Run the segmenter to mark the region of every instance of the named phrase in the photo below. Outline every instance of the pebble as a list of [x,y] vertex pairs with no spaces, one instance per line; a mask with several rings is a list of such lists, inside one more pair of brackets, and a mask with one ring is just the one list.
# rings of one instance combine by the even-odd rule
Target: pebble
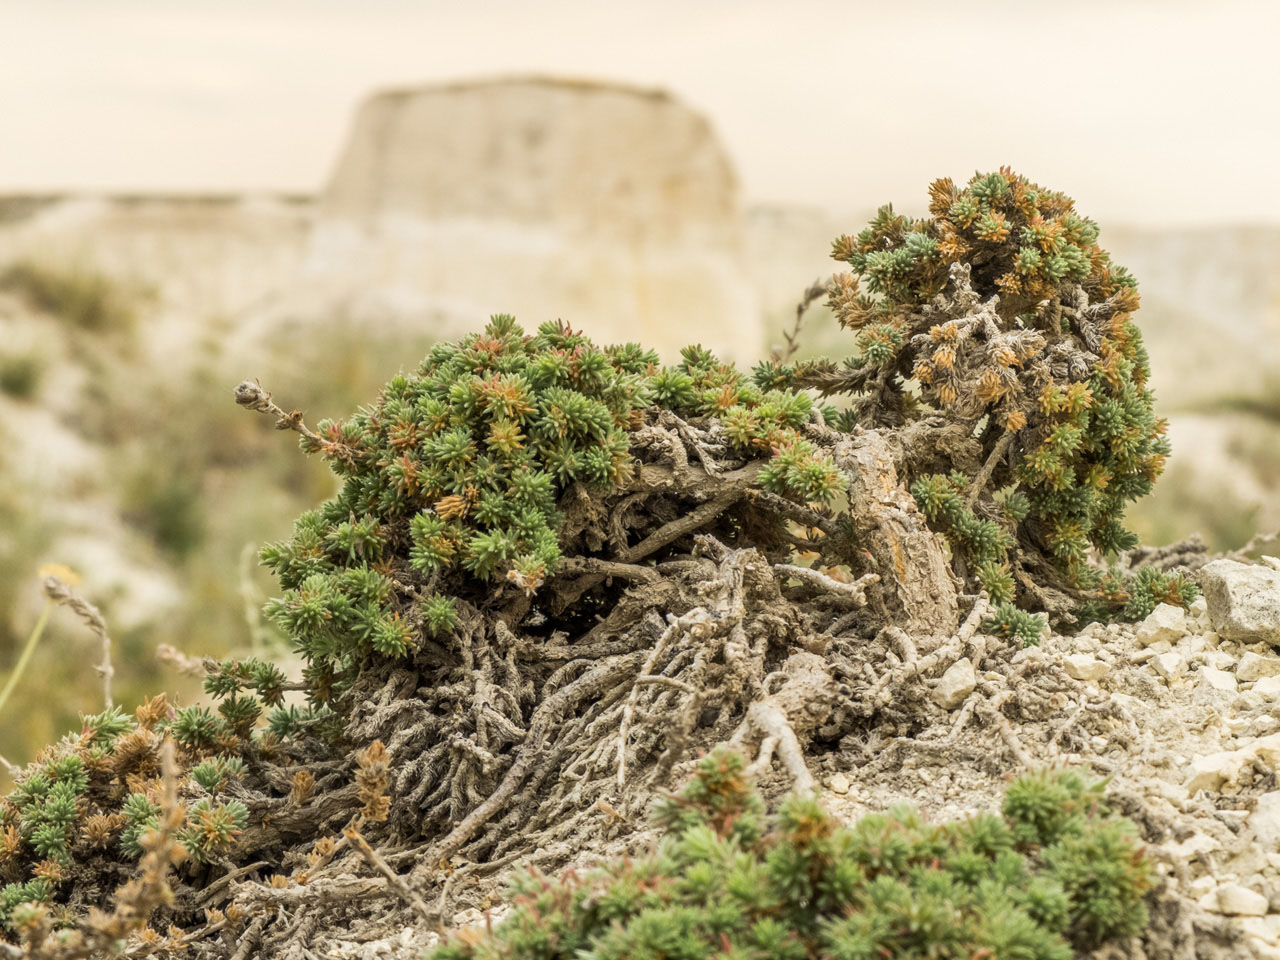
[[1213,892],[1216,887],[1217,881],[1210,875],[1206,874],[1196,878],[1189,883],[1186,890],[1187,894],[1193,899],[1200,900]]
[[1236,678],[1242,682],[1253,681],[1280,675],[1280,657],[1263,656],[1251,651],[1243,654],[1236,667]]
[[1270,850],[1274,851],[1280,848],[1280,791],[1274,791],[1258,796],[1255,807],[1248,817],[1248,823],[1252,830],[1257,841]]
[[1181,654],[1174,652],[1158,654],[1152,661],[1155,671],[1167,681],[1171,682],[1177,679],[1185,672],[1187,664]]
[[1273,644],[1280,643],[1280,571],[1263,565],[1247,564],[1227,559],[1219,559],[1205,565],[1196,573],[1207,604],[1210,622],[1223,639],[1251,642],[1262,641]]
[[950,710],[960,705],[976,687],[977,679],[972,662],[966,657],[956,662],[945,672],[932,692],[932,696],[935,702],[944,709]]
[[[1189,862],[1220,849],[1221,845],[1217,840],[1205,833],[1196,833],[1180,843],[1169,845],[1165,848],[1171,856],[1180,861]],[[1203,895],[1208,889],[1202,891],[1196,896]]]
[[1227,671],[1207,666],[1200,668],[1196,675],[1200,683],[1214,690],[1224,692],[1235,692],[1237,688],[1237,678]]
[[1097,682],[1106,678],[1110,671],[1109,665],[1088,654],[1072,654],[1063,659],[1063,665],[1065,672],[1074,679],[1081,681]]
[[844,773],[837,773],[830,777],[827,782],[829,788],[834,794],[844,795],[849,792],[851,785],[850,779]]
[[1245,763],[1251,759],[1247,749],[1227,751],[1193,757],[1189,763],[1190,775],[1186,784],[1187,794],[1194,795],[1198,790],[1219,791],[1224,784],[1234,780]]
[[1136,626],[1135,636],[1140,646],[1147,646],[1161,642],[1176,643],[1187,631],[1186,615],[1182,607],[1162,603],[1157,606],[1148,617]]
[[1274,697],[1280,694],[1280,676],[1270,676],[1257,680],[1252,687],[1252,692],[1261,696]]
[[1265,896],[1239,884],[1227,883],[1218,887],[1216,893],[1216,912],[1233,916],[1265,916],[1268,910],[1269,902]]
[[1226,653],[1215,650],[1209,650],[1198,655],[1196,659],[1216,669],[1224,671],[1229,671],[1234,670],[1237,664],[1235,658]]

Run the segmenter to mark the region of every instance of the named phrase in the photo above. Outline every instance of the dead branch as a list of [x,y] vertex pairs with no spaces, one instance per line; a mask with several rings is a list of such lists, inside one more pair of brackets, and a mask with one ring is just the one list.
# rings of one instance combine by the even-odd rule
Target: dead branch
[[272,401],[272,395],[261,386],[260,382],[244,380],[234,389],[234,399],[237,404],[248,409],[276,417],[276,429],[294,431],[317,444],[323,444],[322,438],[305,425],[301,411],[295,409],[288,414]]
[[383,876],[388,886],[408,904],[424,921],[433,922],[435,917],[422,899],[407,883],[370,845],[357,826],[351,826],[344,830],[343,835],[364,859],[371,866]]
[[786,364],[797,354],[800,348],[800,337],[803,327],[804,316],[811,305],[829,292],[828,284],[819,278],[806,288],[795,308],[793,321],[790,329],[782,332],[786,348],[779,350],[776,346],[772,352],[772,359],[775,366]]
[[867,604],[866,587],[879,582],[880,578],[878,574],[865,574],[853,583],[840,582],[818,570],[789,564],[773,564],[774,571],[819,587],[828,593],[860,607]]

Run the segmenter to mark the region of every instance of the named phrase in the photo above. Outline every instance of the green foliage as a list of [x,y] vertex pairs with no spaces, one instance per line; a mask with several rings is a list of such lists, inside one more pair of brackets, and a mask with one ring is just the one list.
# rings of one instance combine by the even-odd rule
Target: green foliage
[[[91,874],[103,854],[135,860],[143,857],[142,837],[159,824],[161,795],[159,757],[161,744],[167,732],[183,745],[177,752],[180,795],[190,797],[179,836],[194,868],[230,853],[249,819],[248,809],[239,801],[217,797],[231,781],[245,775],[246,766],[238,754],[242,743],[224,719],[196,706],[172,713],[161,696],[139,707],[136,721],[117,707],[83,717],[80,729],[42,752],[41,759],[21,771],[10,794],[0,801],[0,877],[12,880],[0,889],[0,930],[13,927],[15,906],[27,902],[54,903],[79,886],[86,864]],[[232,672],[265,679],[268,669],[249,664]],[[206,734],[211,728],[218,732],[212,741]],[[85,905],[71,898],[79,910]]]
[[[414,374],[397,376],[387,384],[377,402],[342,422],[322,421],[302,447],[322,455],[344,482],[336,499],[298,518],[292,539],[264,546],[261,560],[276,573],[285,592],[266,611],[308,661],[307,679],[315,702],[325,703],[351,679],[369,653],[396,658],[410,653],[425,637],[443,637],[456,628],[455,597],[479,602],[503,582],[532,594],[552,574],[560,558],[558,499],[574,483],[602,493],[617,490],[633,478],[630,432],[643,423],[645,409],[656,402],[689,417],[717,417],[728,445],[746,457],[772,457],[759,479],[765,489],[805,501],[824,502],[844,486],[835,465],[798,433],[813,411],[808,394],[760,387],[701,347],[687,347],[678,366],[660,370],[656,354],[633,344],[600,348],[562,324],[545,324],[529,336],[509,316],[498,315],[480,333],[433,348]],[[289,729],[294,718],[281,712],[271,720],[275,729]],[[406,602],[405,584],[425,584],[427,589]]]
[[1126,597],[1125,605],[1121,613],[1121,619],[1135,621],[1145,619],[1161,602],[1176,606],[1189,607],[1199,594],[1199,586],[1188,576],[1179,572],[1165,572],[1150,568],[1141,568],[1132,579],[1121,580]]
[[48,904],[54,901],[54,891],[52,883],[44,878],[36,878],[24,883],[9,883],[0,888],[0,927],[8,925],[15,910],[19,905],[30,902]]
[[[994,489],[1015,488],[1025,512],[1007,514],[1008,532],[1043,551],[1083,596],[1097,587],[1086,556],[1092,546],[1106,553],[1129,549],[1136,540],[1122,525],[1124,505],[1149,493],[1169,454],[1165,421],[1155,417],[1146,351],[1132,317],[1139,300],[1134,279],[1097,245],[1098,225],[1078,214],[1069,198],[1006,170],[976,175],[961,189],[946,178],[931,185],[930,218],[913,219],[884,206],[861,234],[837,239],[832,256],[851,265],[853,273],[836,277],[830,302],[840,322],[857,334],[857,352],[845,375],[835,377],[829,364],[798,380],[858,391],[862,418],[877,426],[941,413],[972,428],[985,461],[1003,444],[994,461]],[[913,477],[927,514],[954,539],[971,563],[970,570],[997,599],[1012,602],[1011,582],[1000,573],[1011,538],[991,518],[962,509],[943,490],[952,477]],[[985,490],[976,505],[991,502]]]
[[1077,625],[1082,626],[1090,622],[1111,620],[1134,621],[1145,619],[1161,602],[1176,606],[1188,607],[1199,594],[1199,587],[1188,575],[1181,572],[1167,572],[1146,566],[1129,576],[1114,568],[1094,578],[1096,597],[1079,608],[1076,615]]
[[227,724],[222,718],[214,716],[205,706],[191,706],[177,711],[174,717],[167,725],[167,730],[182,745],[192,751],[201,752],[210,749],[227,734]]
[[0,288],[13,290],[23,296],[36,308],[53,315],[78,330],[90,332],[118,332],[132,328],[136,314],[120,288],[106,277],[90,269],[78,267],[62,268],[27,260],[14,264],[0,276]]
[[242,777],[245,769],[243,761],[237,757],[227,757],[218,756],[194,766],[190,772],[191,779],[211,794],[216,794],[222,791],[231,781]]
[[1139,934],[1148,920],[1143,894],[1153,884],[1154,872],[1137,845],[1134,829],[1130,821],[1108,817],[1102,783],[1091,783],[1072,771],[1043,771],[1016,779],[1006,793],[1004,812],[1021,847],[1039,850],[1047,870],[1055,876],[1068,898],[1073,941],[1082,948],[1091,949],[1107,940]]
[[1024,646],[1038,646],[1048,626],[1044,618],[1020,609],[1010,602],[998,602],[993,605],[992,616],[981,625],[984,630],[1002,637],[1019,639]]
[[248,822],[248,811],[244,804],[237,800],[215,802],[207,798],[201,798],[188,809],[186,823],[178,832],[177,838],[193,861],[198,864],[207,863],[232,849],[237,838]]
[[32,353],[0,353],[0,391],[16,400],[30,400],[37,392],[44,374],[44,364],[38,356]]
[[986,518],[979,518],[967,504],[964,496],[969,486],[969,478],[954,472],[951,476],[935,475],[925,476],[913,483],[910,490],[927,519],[944,529],[952,543],[963,551],[993,602],[1010,603],[1015,599],[1015,587],[1006,559],[1013,542],[1012,531],[1007,527],[1012,516],[1006,513],[1001,522]]
[[10,799],[17,813],[20,836],[41,859],[53,861],[64,866],[70,862],[70,848],[72,829],[78,818],[77,805],[87,786],[82,760],[77,756],[66,756],[44,762],[16,785]]
[[451,632],[457,625],[456,603],[454,598],[437,594],[428,598],[422,606],[424,622],[428,632],[432,637]]
[[126,821],[120,837],[120,845],[123,852],[132,859],[140,859],[145,852],[140,841],[147,831],[158,827],[161,810],[160,806],[150,801],[144,793],[133,793],[126,799],[122,811]]
[[588,873],[570,873],[556,881],[533,871],[514,884],[514,910],[501,925],[485,933],[450,939],[428,956],[433,960],[669,957],[691,960],[715,956],[881,960],[923,957],[991,957],[1061,960],[1140,930],[1148,918],[1142,898],[1154,876],[1128,822],[1107,816],[1099,787],[1065,771],[1019,778],[1009,788],[1003,817],[989,814],[942,825],[930,825],[908,807],[866,816],[851,828],[842,827],[809,795],[789,798],[767,832],[758,799],[746,786],[741,758],[719,751],[706,759],[684,793],[659,805],[658,818],[668,834],[649,858],[613,862]]

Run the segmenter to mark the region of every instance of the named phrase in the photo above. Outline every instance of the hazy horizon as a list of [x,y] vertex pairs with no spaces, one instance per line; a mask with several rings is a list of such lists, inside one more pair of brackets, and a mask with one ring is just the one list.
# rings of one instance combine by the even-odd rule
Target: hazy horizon
[[888,200],[907,211],[923,210],[928,181],[1007,164],[1045,184],[1067,189],[1089,216],[1119,224],[1201,226],[1280,223],[1280,192],[1270,188],[1280,141],[1280,61],[1272,50],[1280,28],[1280,5],[1236,0],[1214,3],[1085,0],[1053,9],[1000,0],[961,5],[916,0],[886,12],[873,3],[799,2],[782,7],[758,2],[595,4],[567,0],[531,7],[505,0],[465,9],[437,2],[300,0],[163,3],[152,0],[6,0],[0,4],[0,31],[9,41],[0,65],[0,192],[314,193],[328,177],[357,104],[376,90],[513,74],[563,76],[662,88],[708,117],[727,147],[749,202],[860,210]]

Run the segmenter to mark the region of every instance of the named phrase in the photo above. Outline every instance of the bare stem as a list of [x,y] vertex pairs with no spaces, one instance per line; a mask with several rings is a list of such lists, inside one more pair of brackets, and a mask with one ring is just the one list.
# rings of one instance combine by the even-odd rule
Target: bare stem
[[972,483],[966,501],[966,506],[971,509],[986,487],[996,466],[1007,452],[1014,439],[1014,432],[1006,431],[997,442]]
[[344,829],[344,836],[369,864],[381,874],[390,888],[398,895],[425,921],[434,922],[437,918],[423,900],[407,883],[372,847],[357,827],[353,826]]
[[111,687],[114,670],[111,660],[111,643],[105,620],[98,608],[76,592],[72,586],[56,576],[45,577],[44,589],[49,600],[70,608],[94,633],[100,640],[102,651],[102,661],[95,668],[102,679],[104,700],[107,709],[113,706]]
[[305,425],[301,411],[296,409],[287,413],[271,400],[271,394],[262,387],[259,382],[245,380],[235,388],[234,395],[236,403],[249,409],[277,417],[276,428],[282,430],[292,430],[318,444],[323,442],[321,437]]
[[778,365],[787,363],[800,349],[800,337],[803,327],[804,316],[812,303],[827,293],[827,285],[818,278],[803,292],[801,300],[797,303],[791,329],[782,331],[786,349],[779,351],[776,347],[773,352],[773,361]]
[[836,580],[818,570],[789,564],[773,564],[773,570],[782,575],[806,582],[858,606],[866,606],[866,588],[880,580],[879,575],[872,573],[863,575],[856,582],[848,583]]

